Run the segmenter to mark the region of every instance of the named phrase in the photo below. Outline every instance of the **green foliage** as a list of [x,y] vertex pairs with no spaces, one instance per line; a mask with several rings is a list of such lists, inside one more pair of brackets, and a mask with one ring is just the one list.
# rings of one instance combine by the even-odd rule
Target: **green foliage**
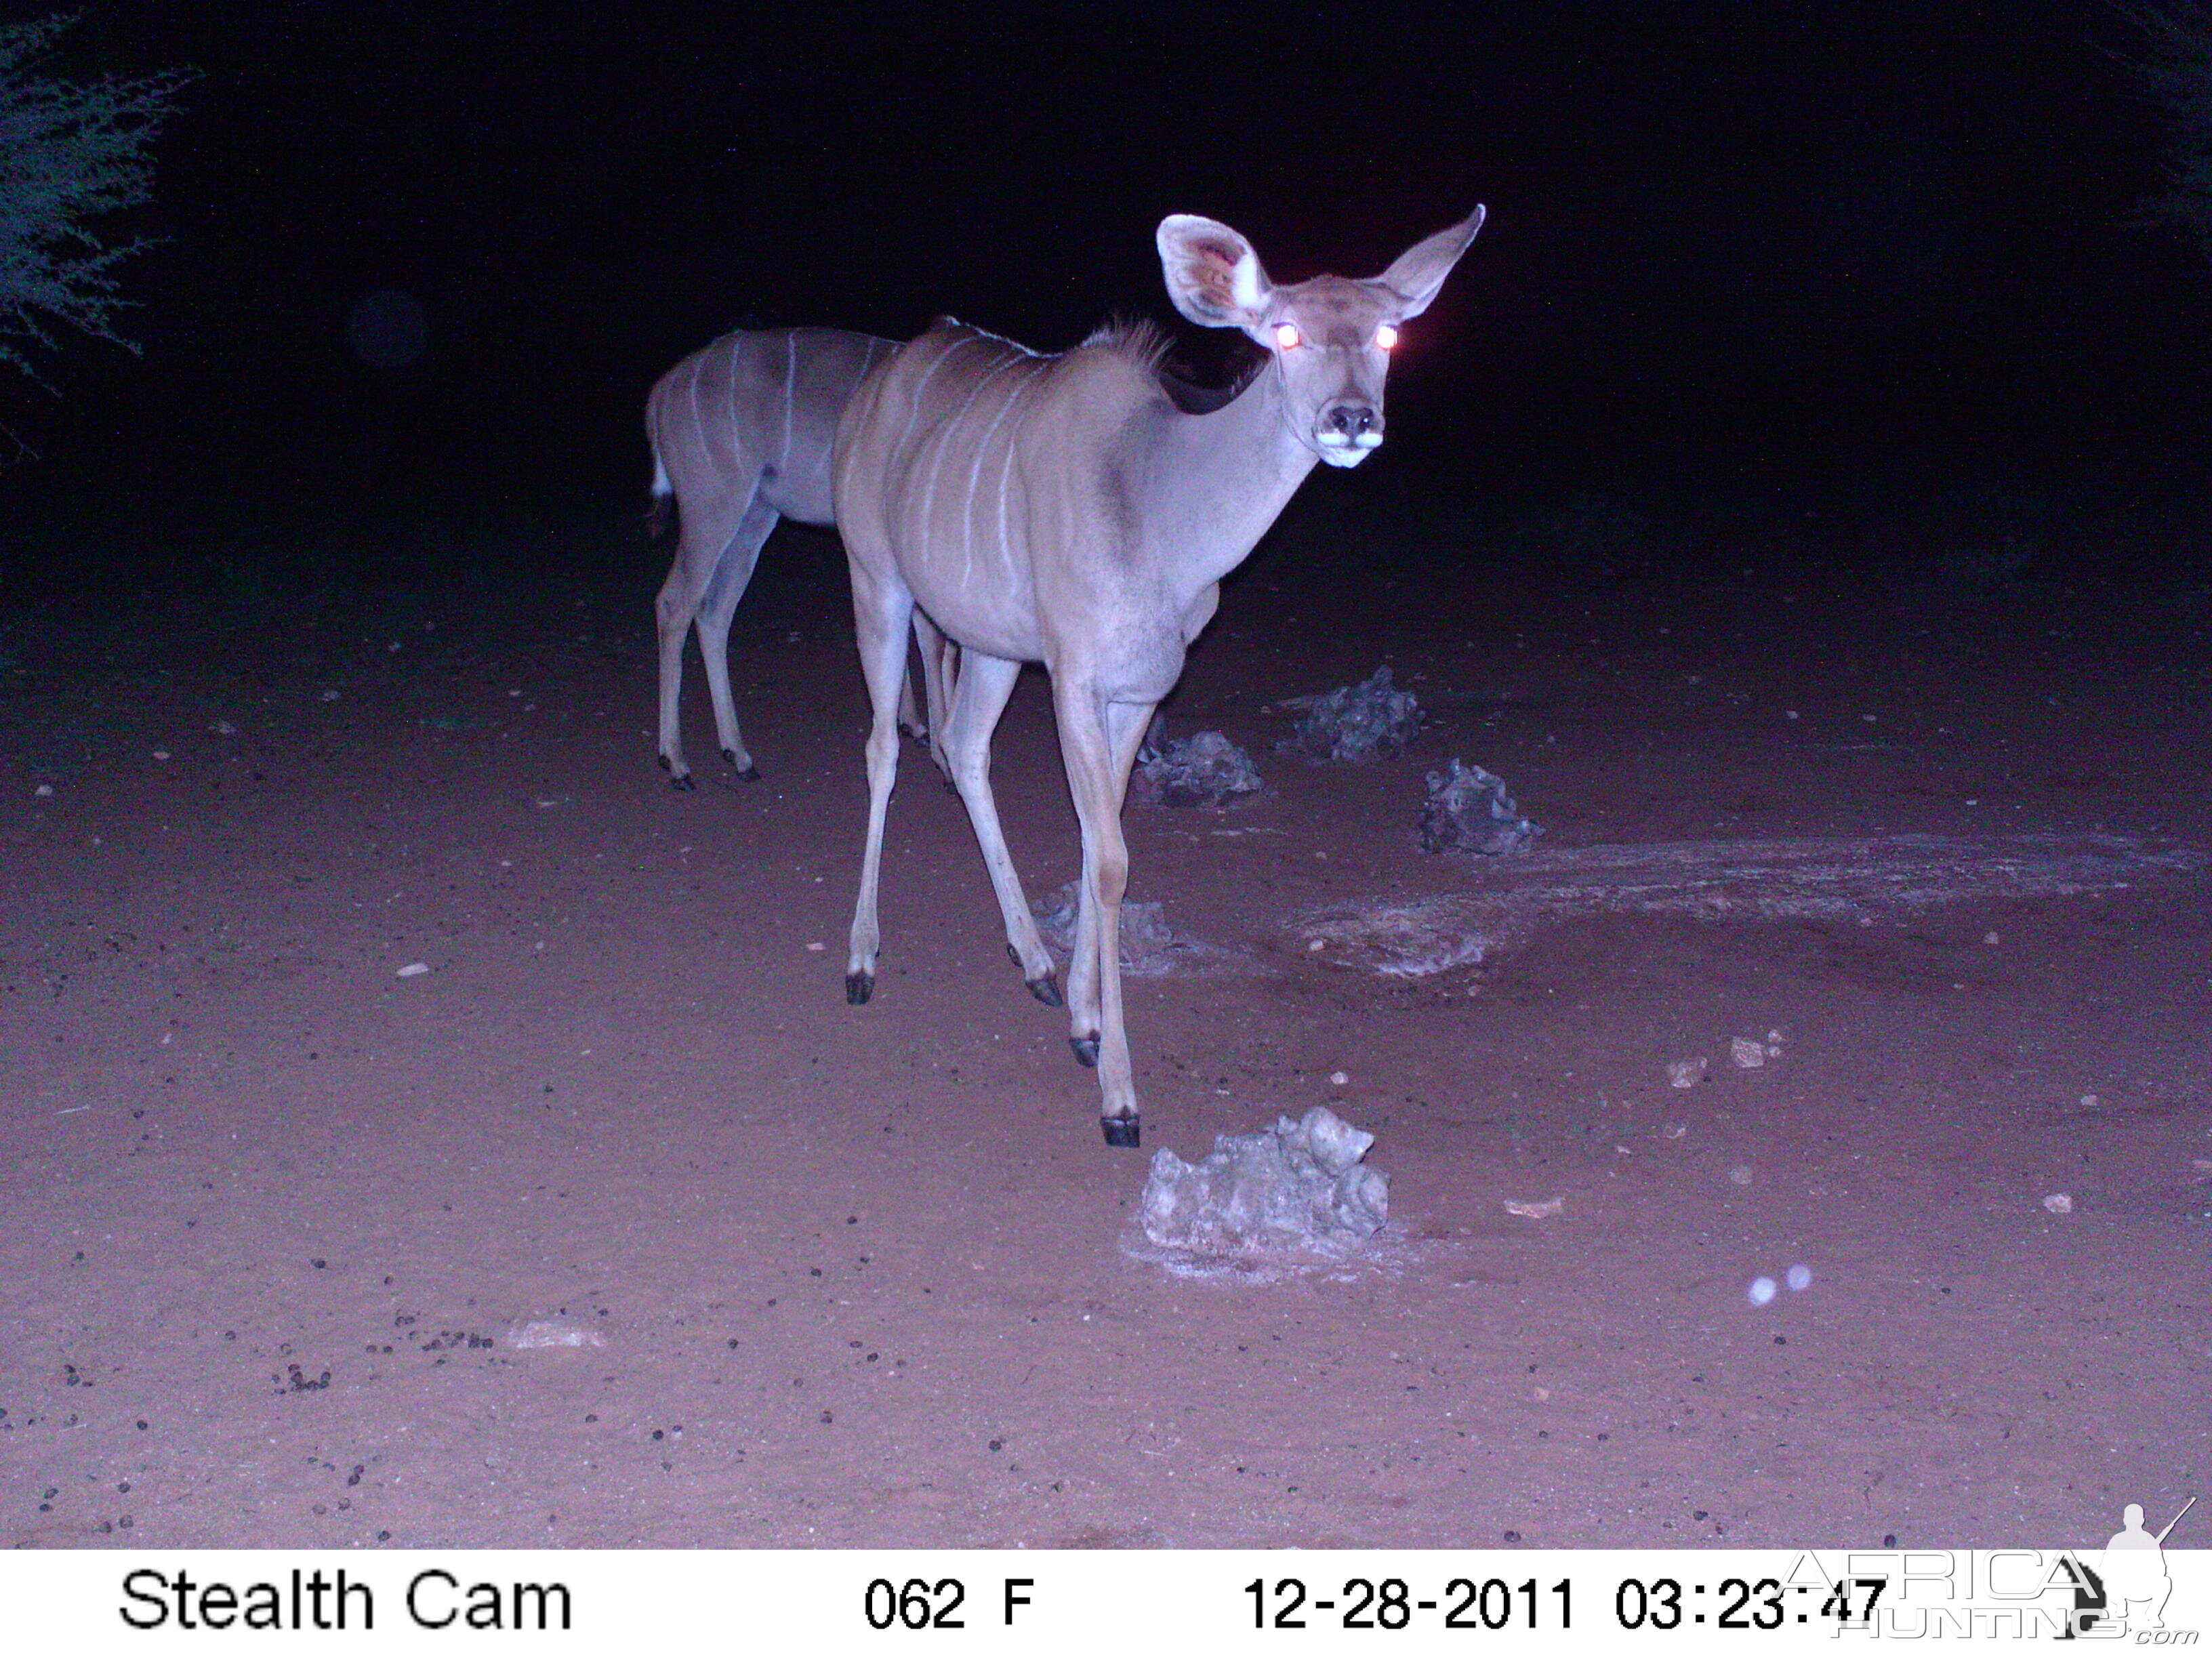
[[114,268],[148,245],[143,238],[111,244],[91,222],[148,199],[153,175],[150,147],[191,73],[183,70],[73,82],[40,71],[54,44],[78,19],[73,13],[0,27],[0,361],[35,377],[32,352],[55,349],[54,325],[64,325],[136,349],[117,330],[118,313],[130,303],[118,295]]

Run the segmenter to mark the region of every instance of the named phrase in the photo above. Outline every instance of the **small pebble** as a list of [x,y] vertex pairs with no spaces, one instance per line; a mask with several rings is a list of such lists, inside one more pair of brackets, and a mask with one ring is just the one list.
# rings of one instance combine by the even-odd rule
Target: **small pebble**
[[2042,1200],[2042,1206],[2053,1214],[2070,1214],[2074,1208],[2074,1201],[2069,1194],[2063,1192],[2049,1194]]
[[397,969],[397,977],[408,978],[428,974],[431,970],[427,963],[417,962],[406,964]]

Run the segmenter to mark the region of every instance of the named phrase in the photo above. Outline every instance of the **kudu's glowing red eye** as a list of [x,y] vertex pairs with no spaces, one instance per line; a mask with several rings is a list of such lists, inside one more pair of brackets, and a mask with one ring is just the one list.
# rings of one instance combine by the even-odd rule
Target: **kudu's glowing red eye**
[[1394,347],[1398,343],[1399,332],[1395,325],[1386,323],[1378,326],[1375,335],[1375,343],[1378,348],[1387,351]]
[[1279,349],[1286,350],[1295,348],[1300,343],[1301,337],[1296,325],[1288,322],[1281,322],[1275,326],[1274,337]]

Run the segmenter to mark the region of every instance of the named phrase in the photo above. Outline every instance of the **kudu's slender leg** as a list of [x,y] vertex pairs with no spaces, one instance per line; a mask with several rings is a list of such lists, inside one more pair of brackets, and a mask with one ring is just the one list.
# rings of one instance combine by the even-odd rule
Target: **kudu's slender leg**
[[882,849],[889,802],[896,779],[898,754],[896,715],[907,659],[907,635],[914,609],[911,594],[894,580],[868,575],[854,566],[853,586],[859,653],[871,703],[872,724],[866,747],[869,808],[861,878],[849,940],[846,993],[848,1005],[864,1005],[872,995],[880,944],[878,902]]
[[[757,473],[724,491],[709,500],[688,501],[683,507],[678,550],[654,605],[659,647],[659,758],[676,789],[696,787],[681,749],[679,705],[683,656],[696,620],[714,592],[757,511],[766,511],[768,527],[773,527],[776,515],[756,501]],[[742,558],[744,577],[727,602],[732,608],[741,595],[767,529],[763,528]],[[728,697],[725,665],[716,714]],[[710,678],[715,671],[716,652],[706,653]],[[721,640],[726,643],[728,608],[723,612]],[[734,719],[724,733],[726,750],[734,728]]]
[[695,623],[703,659],[722,756],[745,782],[757,781],[761,775],[743,741],[731,691],[728,665],[728,635],[733,613],[750,582],[763,544],[780,520],[780,514],[757,498],[750,505],[723,553],[697,606]]
[[1062,1006],[1062,994],[1052,961],[1039,936],[1003,835],[988,778],[990,738],[1018,678],[1020,663],[972,652],[963,653],[943,738],[951,781],[966,805],[1002,913],[1009,949],[1033,995],[1049,1006]]
[[[922,677],[927,713],[926,729],[911,718],[902,716],[908,730],[926,738],[933,760],[949,786],[956,790],[951,766],[943,739],[955,689],[957,663],[957,648],[922,611],[915,611],[914,628],[922,664]],[[902,693],[905,708],[912,710],[913,695],[910,684]]]
[[1102,1123],[1108,1145],[1133,1147],[1139,1145],[1139,1118],[1126,1029],[1119,953],[1120,909],[1126,890],[1128,862],[1121,814],[1129,769],[1155,705],[1111,703],[1088,688],[1073,687],[1055,698],[1063,756],[1081,832],[1083,857],[1076,940],[1070,967],[1071,1042],[1078,1059],[1099,1069],[1102,1091]]
[[935,753],[933,733],[937,722],[935,716],[926,718],[916,702],[910,677],[902,675],[899,699],[897,722],[900,730],[915,740],[931,745]]

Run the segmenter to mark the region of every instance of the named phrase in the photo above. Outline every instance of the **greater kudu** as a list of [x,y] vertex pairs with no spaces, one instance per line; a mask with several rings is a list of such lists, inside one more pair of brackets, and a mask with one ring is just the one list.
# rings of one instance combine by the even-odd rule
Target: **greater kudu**
[[[656,603],[659,672],[658,758],[677,789],[696,787],[681,750],[679,705],[685,636],[696,623],[723,756],[748,782],[761,776],[741,737],[728,682],[727,639],[732,615],[750,583],[762,545],[782,516],[819,526],[834,523],[831,458],[840,416],[854,389],[873,364],[896,350],[896,343],[842,331],[813,328],[729,333],[679,362],[656,382],[647,407],[647,431],[654,458],[653,496],[675,496],[679,517],[679,547]],[[929,630],[922,629],[926,681],[933,706],[943,696],[944,650]],[[912,731],[923,728],[902,678],[899,720]],[[937,726],[942,710],[932,706],[930,726]]]
[[866,748],[870,800],[863,867],[848,948],[848,1001],[868,1000],[879,950],[878,891],[885,816],[896,766],[896,716],[909,617],[925,615],[960,648],[957,683],[940,733],[954,784],[968,807],[1002,911],[1009,948],[1037,998],[1058,1006],[1060,994],[1001,833],[988,777],[989,738],[1025,660],[1046,664],[1083,848],[1078,919],[1067,987],[1076,1056],[1101,1071],[1103,1127],[1109,1145],[1136,1146],[1140,1131],[1119,981],[1119,914],[1127,870],[1120,815],[1131,764],[1155,707],[1180,678],[1187,647],[1214,613],[1219,580],[1245,558],[1317,460],[1353,466],[1382,441],[1382,386],[1399,325],[1425,309],[1482,223],[1480,207],[1464,222],[1416,244],[1378,277],[1271,284],[1247,239],[1218,221],[1177,214],[1161,222],[1157,241],[1173,303],[1192,322],[1241,329],[1270,354],[1260,370],[1228,401],[1182,398],[1158,373],[1163,338],[1148,326],[1103,331],[1074,350],[1048,357],[945,319],[873,371],[849,402],[839,428],[835,504],[851,571],[860,652],[874,714]]

